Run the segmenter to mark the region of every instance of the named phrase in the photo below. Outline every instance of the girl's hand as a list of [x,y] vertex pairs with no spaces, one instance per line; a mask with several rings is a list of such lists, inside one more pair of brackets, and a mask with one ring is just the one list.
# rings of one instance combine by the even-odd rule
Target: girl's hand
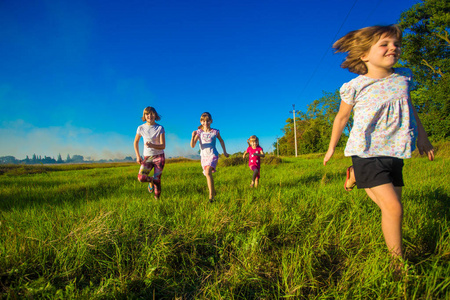
[[150,142],[146,142],[146,147],[150,148],[154,148],[154,144],[153,144]]
[[326,154],[324,158],[323,165],[325,166],[328,161],[329,161],[334,153],[334,149],[329,149]]
[[141,164],[142,160],[141,156],[139,156],[141,155],[137,156],[136,161],[138,164]]
[[429,160],[432,161],[434,160],[434,149],[428,138],[422,138],[418,137],[417,143],[417,147],[419,151],[420,155],[426,154],[427,155]]
[[197,130],[195,130],[192,132],[190,144],[191,148],[194,148],[199,138],[199,135],[197,134]]

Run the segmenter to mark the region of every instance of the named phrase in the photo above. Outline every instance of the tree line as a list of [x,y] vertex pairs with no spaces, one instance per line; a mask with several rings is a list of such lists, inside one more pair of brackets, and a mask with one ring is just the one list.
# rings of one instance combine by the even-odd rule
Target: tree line
[[[396,67],[409,67],[413,73],[414,84],[411,94],[412,103],[417,109],[419,117],[425,128],[431,141],[450,140],[450,81],[448,73],[450,69],[450,2],[445,0],[423,0],[401,14],[398,23],[403,30],[402,57]],[[339,109],[340,100],[339,89],[334,92],[323,92],[323,97],[308,104],[306,113],[301,111],[296,112],[295,120],[297,141],[297,153],[302,154],[317,152],[326,152],[331,134],[334,118]],[[295,154],[294,118],[288,118],[282,130],[284,135],[273,144],[275,153],[288,156]],[[337,147],[345,145],[353,122],[351,117]]]
[[0,164],[55,164],[70,163],[105,162],[115,162],[136,161],[130,156],[126,157],[123,159],[103,159],[95,161],[91,160],[85,160],[84,156],[80,155],[74,155],[71,157],[69,153],[64,161],[60,153],[56,159],[48,156],[44,156],[33,154],[32,159],[27,155],[25,159],[17,159],[13,156],[4,156],[0,157]]

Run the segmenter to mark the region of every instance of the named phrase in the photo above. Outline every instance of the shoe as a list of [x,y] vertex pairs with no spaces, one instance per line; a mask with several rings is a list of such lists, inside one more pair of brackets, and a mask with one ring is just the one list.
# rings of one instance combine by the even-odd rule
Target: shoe
[[153,193],[154,189],[154,185],[153,182],[150,182],[148,185],[148,189],[149,193]]
[[212,203],[216,200],[213,198],[212,198],[208,200],[210,201],[208,202]]
[[347,191],[351,191],[356,185],[356,181],[350,182],[350,176],[352,171],[353,173],[353,166],[347,167],[346,178],[344,185],[344,189]]

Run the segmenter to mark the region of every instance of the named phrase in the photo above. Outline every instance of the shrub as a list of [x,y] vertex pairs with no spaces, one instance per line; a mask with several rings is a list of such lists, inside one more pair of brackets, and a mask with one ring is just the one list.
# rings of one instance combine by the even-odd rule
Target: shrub
[[[241,154],[238,155],[234,154],[227,158],[222,157],[219,161],[219,166],[223,167],[234,166],[243,165],[247,165],[248,163],[248,155],[246,158],[242,158]],[[282,163],[282,159],[276,156],[272,155],[266,155],[265,157],[261,159],[261,164],[272,165],[276,165]]]

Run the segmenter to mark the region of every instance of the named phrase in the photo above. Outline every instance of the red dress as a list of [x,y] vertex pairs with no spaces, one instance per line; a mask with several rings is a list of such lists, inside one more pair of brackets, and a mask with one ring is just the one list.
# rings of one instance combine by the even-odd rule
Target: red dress
[[258,156],[254,155],[255,153],[260,154],[264,153],[263,152],[263,149],[259,146],[257,146],[254,150],[250,145],[246,150],[249,155],[249,164],[248,164],[251,170],[253,171],[256,169],[258,169],[257,179],[258,178],[260,177],[260,171],[259,173],[261,162],[261,158]]

